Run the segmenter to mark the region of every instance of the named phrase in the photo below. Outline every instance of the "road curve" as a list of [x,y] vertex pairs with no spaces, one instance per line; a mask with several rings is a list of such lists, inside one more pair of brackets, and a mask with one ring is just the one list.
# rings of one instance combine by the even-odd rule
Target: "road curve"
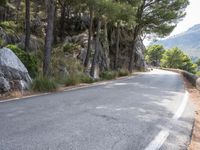
[[0,150],[154,150],[158,149],[165,150],[186,150],[190,140],[194,115],[192,106],[187,99],[182,79],[178,74],[166,71],[154,70],[154,71],[123,79],[114,81],[110,83],[103,85],[43,96],[30,98],[22,100],[0,103]]

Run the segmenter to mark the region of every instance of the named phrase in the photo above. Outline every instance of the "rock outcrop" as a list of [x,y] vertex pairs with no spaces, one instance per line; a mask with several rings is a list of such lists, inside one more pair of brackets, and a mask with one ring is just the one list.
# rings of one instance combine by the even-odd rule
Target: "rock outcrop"
[[138,38],[136,44],[135,57],[135,61],[134,65],[135,63],[135,68],[138,69],[145,69],[146,67],[145,59],[144,54],[146,49],[141,38]]
[[[137,69],[142,70],[146,68],[146,62],[145,64],[144,54],[146,49],[141,38],[139,36],[136,43],[135,49],[133,50],[133,33],[132,31],[128,31],[122,28],[120,30],[120,38],[118,59],[117,64],[117,68],[127,68],[130,58],[130,51],[134,51],[134,65],[133,63],[134,69]],[[109,40],[111,46],[110,47],[111,68],[114,68],[115,57],[116,53],[116,29],[113,29],[109,32],[111,32],[111,37],[109,38],[110,42]]]
[[32,81],[28,73],[28,71],[21,61],[19,59],[10,49],[6,48],[2,48],[1,50],[0,48],[0,93],[2,93],[14,90],[24,90],[28,89]]

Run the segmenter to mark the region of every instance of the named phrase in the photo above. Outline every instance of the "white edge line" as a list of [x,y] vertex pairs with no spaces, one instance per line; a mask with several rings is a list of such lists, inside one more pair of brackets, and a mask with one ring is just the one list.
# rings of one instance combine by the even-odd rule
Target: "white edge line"
[[178,120],[182,115],[184,111],[188,101],[189,95],[188,91],[186,91],[184,95],[184,97],[180,106],[176,112],[173,117],[174,120]]
[[147,150],[159,150],[160,148],[163,144],[169,135],[169,131],[167,130],[161,130],[151,143],[144,149]]
[[[169,135],[169,131],[167,130],[161,130],[158,134],[154,139],[154,140],[149,143],[149,145],[144,149],[147,150],[159,150]],[[188,91],[186,91],[183,98],[182,102],[178,109],[172,118],[174,120],[178,120],[182,115],[184,111],[187,104],[189,98],[189,94]]]

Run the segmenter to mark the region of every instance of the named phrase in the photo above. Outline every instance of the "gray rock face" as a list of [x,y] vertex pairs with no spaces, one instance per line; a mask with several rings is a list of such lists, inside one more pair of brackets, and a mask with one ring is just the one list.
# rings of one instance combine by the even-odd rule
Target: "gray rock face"
[[10,49],[6,48],[2,48],[1,50],[0,48],[0,66],[4,66],[12,68],[17,70],[21,72],[25,72],[28,73],[27,69],[26,68],[19,59]]
[[144,55],[146,49],[141,38],[138,38],[137,43],[136,41],[136,45],[135,56],[136,54],[135,61],[135,67],[139,69],[141,68],[145,68],[146,66]]
[[9,82],[3,77],[0,77],[0,93],[4,93],[9,91],[11,87],[10,86]]
[[10,89],[8,88],[5,89],[14,90],[18,89],[19,90],[28,89],[29,85],[31,84],[32,80],[29,75],[28,72],[28,71],[24,65],[19,59],[10,49],[6,48],[2,48],[1,50],[0,48],[0,73],[1,81],[2,85],[4,82],[4,87],[8,87],[6,81],[9,83]]

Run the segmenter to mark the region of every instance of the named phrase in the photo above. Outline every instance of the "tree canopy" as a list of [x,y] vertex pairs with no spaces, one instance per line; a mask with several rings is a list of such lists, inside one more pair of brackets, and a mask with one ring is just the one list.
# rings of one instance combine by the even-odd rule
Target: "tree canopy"
[[197,68],[197,65],[193,63],[191,59],[190,59],[188,55],[187,55],[178,48],[173,48],[165,51],[161,60],[161,66],[167,68],[173,68],[182,69],[188,71],[192,73],[195,73]]

